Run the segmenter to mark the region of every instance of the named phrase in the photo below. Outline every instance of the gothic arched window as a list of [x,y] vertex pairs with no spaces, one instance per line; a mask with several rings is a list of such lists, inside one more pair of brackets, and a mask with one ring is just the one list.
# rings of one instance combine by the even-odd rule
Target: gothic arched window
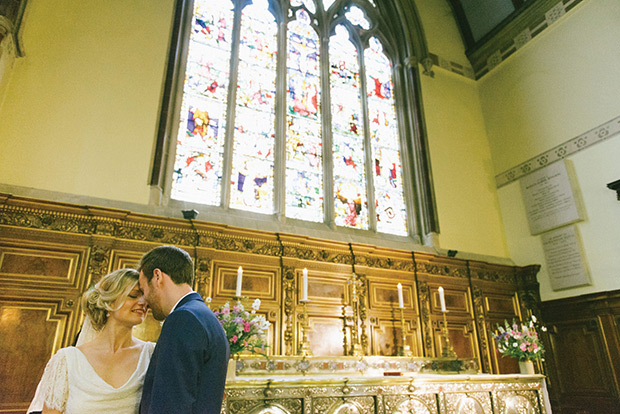
[[404,90],[395,88],[395,66],[399,59],[386,34],[387,27],[374,1],[365,0],[194,0],[190,23],[185,33],[187,45],[180,66],[185,71],[184,81],[179,90],[175,121],[177,128],[171,128],[175,141],[170,147],[172,170],[168,193],[173,200],[223,208],[229,212],[239,210],[307,222],[325,223],[333,229],[350,228],[403,236],[417,236],[413,176],[413,145],[407,145],[408,136],[403,101]]

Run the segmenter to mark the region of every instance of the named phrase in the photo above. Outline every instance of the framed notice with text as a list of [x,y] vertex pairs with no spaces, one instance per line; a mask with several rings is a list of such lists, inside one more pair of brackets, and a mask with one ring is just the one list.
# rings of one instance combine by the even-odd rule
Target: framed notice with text
[[541,238],[550,281],[553,290],[558,290],[590,284],[589,274],[582,250],[581,243],[576,227],[573,225],[544,233]]
[[565,161],[561,160],[528,175],[520,180],[522,193],[531,234],[534,235],[576,222],[583,218],[578,207],[576,195],[567,170]]

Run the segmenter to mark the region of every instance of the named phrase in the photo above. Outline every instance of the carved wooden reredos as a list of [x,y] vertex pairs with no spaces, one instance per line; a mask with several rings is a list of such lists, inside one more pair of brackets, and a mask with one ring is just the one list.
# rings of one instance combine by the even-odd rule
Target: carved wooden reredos
[[[212,308],[230,300],[235,292],[237,268],[243,266],[243,295],[262,300],[261,310],[271,323],[269,353],[296,355],[300,330],[300,305],[302,268],[309,270],[309,341],[314,355],[343,355],[344,331],[350,344],[351,307],[347,307],[343,317],[343,302],[351,300],[348,284],[354,269],[361,281],[360,340],[368,355],[398,355],[403,346],[397,296],[397,282],[403,284],[407,341],[415,356],[441,356],[441,314],[437,287],[445,288],[451,342],[460,357],[478,358],[484,372],[504,372],[513,370],[512,361],[498,359],[487,330],[505,319],[517,318],[538,306],[537,266],[511,267],[415,252],[336,242],[295,235],[256,231],[209,223],[136,214],[129,211],[35,200],[0,194],[0,350],[0,384],[13,382],[17,371],[34,373],[23,378],[18,386],[0,385],[0,391],[31,393],[46,360],[59,348],[72,342],[80,324],[79,299],[81,292],[105,274],[117,268],[135,265],[143,253],[160,244],[174,244],[187,250],[196,261],[196,290],[202,295],[212,297]],[[152,320],[138,332],[144,337],[156,338],[158,325]],[[13,395],[12,402],[27,397]]]

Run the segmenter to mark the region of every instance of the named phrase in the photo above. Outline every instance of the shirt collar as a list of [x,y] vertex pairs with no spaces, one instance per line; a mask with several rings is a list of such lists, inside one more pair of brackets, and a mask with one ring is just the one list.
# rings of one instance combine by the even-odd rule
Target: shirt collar
[[171,313],[172,313],[183,299],[187,296],[195,292],[192,290],[180,298],[173,307],[171,311]]

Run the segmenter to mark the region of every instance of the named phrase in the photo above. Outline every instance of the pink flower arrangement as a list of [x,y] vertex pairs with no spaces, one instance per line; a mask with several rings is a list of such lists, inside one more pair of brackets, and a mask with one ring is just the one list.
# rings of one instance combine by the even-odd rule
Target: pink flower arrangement
[[518,359],[521,361],[539,359],[544,352],[542,344],[537,331],[537,326],[542,331],[546,331],[545,326],[539,326],[536,316],[532,315],[531,319],[524,324],[519,325],[514,320],[512,325],[505,321],[503,326],[497,324],[497,332],[490,332],[496,342],[498,351],[505,356],[510,356]]
[[257,299],[252,303],[251,311],[246,310],[246,307],[243,302],[250,302],[246,297],[231,308],[230,303],[226,303],[214,312],[225,332],[229,341],[230,351],[231,355],[238,354],[245,351],[262,354],[266,346],[266,332],[270,325],[264,316],[256,313],[259,309],[261,300]]

